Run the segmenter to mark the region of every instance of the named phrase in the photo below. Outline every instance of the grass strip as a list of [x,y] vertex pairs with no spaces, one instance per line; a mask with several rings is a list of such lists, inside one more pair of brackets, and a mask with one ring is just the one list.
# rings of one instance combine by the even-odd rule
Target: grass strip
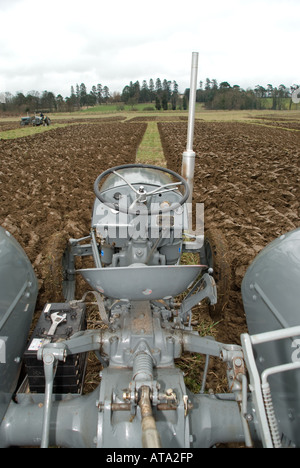
[[166,167],[166,162],[164,156],[163,150],[158,129],[156,122],[151,122],[147,124],[147,129],[145,133],[142,141],[139,147],[137,154],[136,162],[139,163],[149,164],[153,164]]

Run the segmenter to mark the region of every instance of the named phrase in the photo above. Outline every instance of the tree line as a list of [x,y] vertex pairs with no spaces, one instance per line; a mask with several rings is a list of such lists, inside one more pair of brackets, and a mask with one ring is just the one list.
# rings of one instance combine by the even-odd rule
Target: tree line
[[254,89],[248,88],[245,90],[238,85],[231,86],[227,81],[222,82],[218,84],[217,80],[207,78],[205,82],[201,81],[199,89],[197,91],[197,101],[202,102],[207,109],[218,110],[233,110],[256,109],[266,109],[279,110],[292,108],[292,94],[295,89],[299,88],[299,85],[293,85],[287,88],[283,83],[276,87],[269,83],[266,88],[258,84]]
[[133,83],[132,81],[127,85],[124,88],[121,95],[121,101],[127,104],[133,105],[139,103],[155,103],[155,108],[158,110],[168,110],[170,107],[172,110],[181,109],[187,109],[187,93],[182,96],[179,93],[179,88],[177,82],[174,80],[170,80],[157,78],[156,80],[150,79],[148,84],[146,80],[142,80],[142,85],[137,81]]
[[[71,112],[86,107],[93,107],[99,105],[105,105],[118,102],[120,110],[124,104],[133,106],[141,102],[146,105],[145,109],[170,110],[184,110],[188,108],[189,89],[186,89],[182,95],[176,81],[158,78],[155,80],[132,81],[124,87],[121,93],[115,92],[111,94],[109,88],[100,84],[94,85],[89,92],[84,82],[71,87],[70,95],[64,98],[61,94],[56,95],[52,92],[46,90],[41,93],[33,90],[25,95],[20,91],[13,95],[8,92],[0,94],[0,111],[8,113],[17,113],[50,112]],[[202,103],[206,109],[217,110],[271,109],[278,110],[286,108],[292,109],[292,92],[298,85],[287,87],[282,84],[276,87],[270,84],[265,87],[258,85],[253,89],[249,88],[243,89],[238,85],[231,86],[226,80],[218,84],[217,80],[206,78],[206,82],[200,81],[196,96],[197,102]]]
[[81,83],[80,85],[76,84],[76,87],[72,86],[70,95],[64,98],[61,94],[56,95],[52,92],[46,90],[41,93],[37,91],[31,91],[25,95],[21,92],[18,92],[14,95],[8,92],[2,94],[0,102],[0,109],[3,112],[25,112],[29,113],[45,111],[46,112],[71,112],[86,107],[92,107],[101,104],[106,104],[111,101],[111,95],[108,87],[100,84],[93,86],[89,93],[85,84]]

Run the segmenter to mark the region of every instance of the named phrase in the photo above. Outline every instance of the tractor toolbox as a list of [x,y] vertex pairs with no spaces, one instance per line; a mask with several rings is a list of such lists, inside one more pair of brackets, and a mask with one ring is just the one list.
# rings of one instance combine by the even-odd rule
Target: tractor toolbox
[[[44,393],[45,389],[45,383],[43,361],[37,360],[37,352],[40,347],[48,341],[53,343],[70,338],[73,334],[86,329],[85,312],[86,306],[77,302],[76,306],[72,306],[68,303],[53,303],[45,306],[35,329],[32,335],[24,356],[29,385],[31,392],[40,393]],[[85,352],[77,355],[68,356],[65,362],[59,362],[54,381],[53,392],[62,394],[71,393],[81,393],[84,378],[87,356]]]

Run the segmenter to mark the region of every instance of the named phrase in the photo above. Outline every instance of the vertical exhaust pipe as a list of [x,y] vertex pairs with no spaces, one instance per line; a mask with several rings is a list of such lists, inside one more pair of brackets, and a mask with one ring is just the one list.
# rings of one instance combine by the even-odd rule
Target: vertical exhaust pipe
[[191,78],[190,85],[189,108],[188,128],[187,139],[187,144],[186,151],[183,152],[182,165],[182,176],[187,180],[190,190],[190,195],[187,203],[192,203],[193,191],[194,179],[195,157],[195,153],[193,150],[194,130],[195,114],[196,97],[197,83],[198,61],[198,53],[193,51],[192,57]]

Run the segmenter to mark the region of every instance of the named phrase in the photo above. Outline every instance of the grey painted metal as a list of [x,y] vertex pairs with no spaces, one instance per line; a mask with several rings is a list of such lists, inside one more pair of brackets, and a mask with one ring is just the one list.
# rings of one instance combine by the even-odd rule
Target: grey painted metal
[[[147,165],[132,165],[115,167],[112,174],[109,169],[98,177],[96,185],[100,184],[105,173],[109,175],[102,185],[94,204],[92,220],[92,230],[96,230],[97,240],[101,239],[100,260],[94,247],[93,250],[96,267],[126,267],[136,263],[143,263],[151,266],[158,265],[174,265],[179,261],[182,251],[182,231],[188,228],[189,221],[184,200],[188,198],[189,190],[186,180],[172,172],[166,173],[166,169]],[[178,189],[184,186],[184,194]],[[175,184],[170,177],[174,178]]]
[[[110,179],[108,176],[107,185],[102,180],[108,175],[113,174],[120,180],[121,186],[123,185],[126,190],[126,195],[134,195],[134,202],[144,204],[150,196],[165,193],[171,193],[177,189],[176,186],[183,186],[183,192],[178,202],[171,209],[169,206],[161,207],[155,207],[151,210],[152,214],[168,213],[172,209],[176,209],[185,203],[188,199],[190,193],[188,184],[184,177],[167,168],[144,164],[127,164],[108,169],[98,176],[94,184],[94,190],[96,197],[103,204],[112,209],[116,208],[117,200],[107,200],[105,195],[107,186],[110,185]],[[128,214],[135,214],[137,209],[135,205],[133,207],[119,203],[118,206],[118,211]],[[144,176],[136,176],[134,181],[131,180],[133,175],[144,171]],[[149,185],[153,184],[152,190],[144,190],[144,184]],[[115,189],[119,184],[114,178],[113,183],[111,187]],[[171,177],[166,178],[159,173],[166,174]],[[139,179],[145,182],[136,184]],[[166,180],[161,185],[160,180]],[[158,178],[154,175],[159,172]],[[102,184],[99,190],[100,183]]]
[[17,384],[22,364],[22,358],[27,342],[27,338],[35,308],[38,290],[38,283],[31,265],[24,251],[20,245],[7,231],[0,227],[0,343],[1,349],[0,355],[1,359],[0,366],[1,375],[0,384],[0,421],[3,418],[13,393],[16,389]]
[[260,440],[264,448],[273,448],[273,443],[269,425],[267,417],[262,393],[260,376],[257,369],[251,341],[249,334],[241,334],[242,347],[243,347],[246,365],[249,373],[251,389],[252,399],[255,412],[257,416],[257,426]]
[[219,443],[232,443],[234,442],[243,444],[245,439],[242,423],[239,413],[239,407],[235,400],[231,398],[226,394],[209,395],[198,394],[196,395],[188,395],[194,405],[190,415],[190,424],[191,438],[192,442],[191,447],[196,448],[210,448]]
[[[114,392],[114,400],[122,400],[123,389],[127,388],[132,379],[132,370],[129,369],[122,372],[116,368],[108,368],[103,370],[99,398],[100,410],[98,414],[98,426],[97,447],[100,448],[142,448],[141,414],[138,406],[134,419],[131,415],[130,410],[116,413],[112,412],[112,388]],[[158,390],[163,394],[168,388],[176,389],[178,401],[177,410],[161,411],[154,409],[157,428],[161,438],[162,447],[175,448],[190,447],[190,441],[189,418],[185,417],[184,412],[184,404],[183,397],[186,393],[185,385],[182,374],[178,369],[168,368],[166,369],[156,369],[154,377],[155,381],[161,383],[161,388]]]
[[193,151],[194,128],[195,116],[196,95],[197,87],[198,62],[199,53],[194,51],[192,55],[191,78],[190,86],[189,105],[189,115],[188,126],[187,143],[186,152]]
[[[173,365],[173,360],[179,358],[183,351],[200,353],[220,357],[227,347],[211,338],[202,337],[191,329],[182,328],[176,322],[171,326],[167,326],[166,317],[170,316],[170,311],[162,305],[156,302],[152,304],[147,301],[116,301],[112,306],[110,319],[111,325],[108,329],[100,330],[91,330],[74,334],[69,340],[61,341],[55,345],[47,344],[43,349],[47,351],[51,351],[59,357],[65,352],[69,355],[100,349],[103,356],[109,357],[110,367],[133,367],[133,358],[137,352],[147,350],[152,356],[156,366],[165,367]],[[39,358],[43,358],[42,350],[39,350]]]
[[183,177],[187,180],[190,190],[190,194],[188,200],[189,204],[192,202],[194,179],[195,157],[195,153],[193,150],[194,128],[195,114],[196,94],[197,86],[198,57],[199,53],[193,51],[192,58],[191,79],[190,86],[189,109],[188,131],[187,138],[187,144],[186,151],[183,152],[182,161],[182,168],[181,173]]
[[103,268],[82,269],[78,271],[91,286],[93,289],[102,293],[109,298],[135,300],[160,299],[174,297],[187,289],[195,280],[202,270],[199,266],[190,265],[174,265],[148,266],[142,264],[134,264],[127,267]]
[[[97,419],[98,413],[96,405],[98,394],[98,389],[86,396],[66,395],[53,395],[52,408],[50,419],[49,446],[59,446],[67,448],[95,448],[94,438],[97,432]],[[18,403],[11,402],[5,417],[0,428],[0,447],[22,446],[40,446],[42,441],[44,394],[30,394],[22,393],[17,396]]]
[[[55,359],[60,360],[67,354],[96,350],[104,356],[109,356],[109,364],[101,373],[101,385],[90,395],[81,397],[52,395],[48,393],[44,402],[43,395],[18,394],[19,404],[11,403],[4,422],[0,428],[0,442],[3,447],[13,445],[60,445],[64,447],[131,448],[142,448],[141,422],[142,418],[137,398],[140,389],[145,386],[150,387],[152,398],[152,410],[163,448],[208,447],[220,441],[243,441],[243,430],[238,402],[231,396],[202,398],[187,391],[181,370],[174,366],[174,359],[178,358],[183,351],[200,352],[213,355],[226,355],[225,362],[231,362],[230,352],[233,348],[199,336],[196,332],[179,328],[175,321],[174,327],[166,327],[166,318],[168,311],[161,303],[137,302],[128,303],[124,301],[113,305],[110,327],[106,330],[98,330],[81,332],[67,340],[53,344],[49,343],[40,350],[39,357],[44,359],[45,364],[51,367]],[[239,347],[234,348],[239,353]]]
[[283,235],[269,244],[266,248],[261,251],[247,271],[242,284],[243,301],[247,316],[247,323],[250,335],[262,333],[268,331],[291,327],[299,325],[299,316],[298,312],[299,302],[299,275],[300,253],[300,228]]
[[292,363],[299,362],[299,354],[297,350],[300,334],[298,327],[294,331],[299,334],[288,337],[292,329],[299,326],[299,320],[300,248],[300,229],[297,229],[280,237],[267,246],[256,258],[246,273],[242,285],[242,292],[248,327],[250,336],[254,335],[253,340],[253,346],[257,371],[260,376],[269,369],[287,366],[290,372],[271,374],[268,378],[270,386],[275,415],[281,436],[292,444],[299,446],[300,442],[299,426],[300,422],[300,403],[299,399],[300,377],[300,370],[293,369]]
[[[162,172],[156,169],[148,168],[146,172],[143,165],[135,165],[135,167],[130,167],[130,170],[126,169],[119,169],[118,172],[122,177],[125,177],[128,182],[133,185],[138,187],[140,185],[152,187],[152,189],[159,186],[165,185],[172,182],[171,177],[166,172]],[[106,180],[104,180],[101,186],[101,192],[106,192],[107,190],[116,189],[124,186],[124,182],[115,172],[109,174]]]
[[[136,418],[131,418],[130,411],[114,411],[109,401],[105,408],[99,404],[99,394],[104,394],[100,385],[95,391],[86,396],[54,395],[53,398],[50,425],[49,442],[50,446],[59,446],[67,448],[94,448],[107,445],[111,448],[142,448],[141,437],[140,417],[139,412]],[[169,448],[209,448],[218,443],[236,442],[243,443],[243,431],[237,403],[226,395],[201,395],[187,394],[193,409],[185,416],[183,402],[178,411],[155,411],[159,431],[163,438],[162,444],[164,449]],[[20,394],[18,398],[19,404],[11,403],[0,429],[0,447],[21,446],[40,446],[42,429],[43,413],[43,395],[36,395]],[[186,391],[181,376],[176,369],[160,371],[160,376],[169,384]],[[109,373],[114,376],[112,382],[117,384],[117,388],[125,382],[125,372],[121,372],[117,380],[118,370]],[[130,378],[130,371],[126,371],[127,377]]]
[[199,280],[195,284],[186,296],[182,302],[180,308],[180,314],[184,317],[189,313],[191,313],[193,307],[200,303],[205,297],[209,297],[210,304],[215,305],[217,302],[217,291],[216,284],[214,279],[210,274],[204,273]]

